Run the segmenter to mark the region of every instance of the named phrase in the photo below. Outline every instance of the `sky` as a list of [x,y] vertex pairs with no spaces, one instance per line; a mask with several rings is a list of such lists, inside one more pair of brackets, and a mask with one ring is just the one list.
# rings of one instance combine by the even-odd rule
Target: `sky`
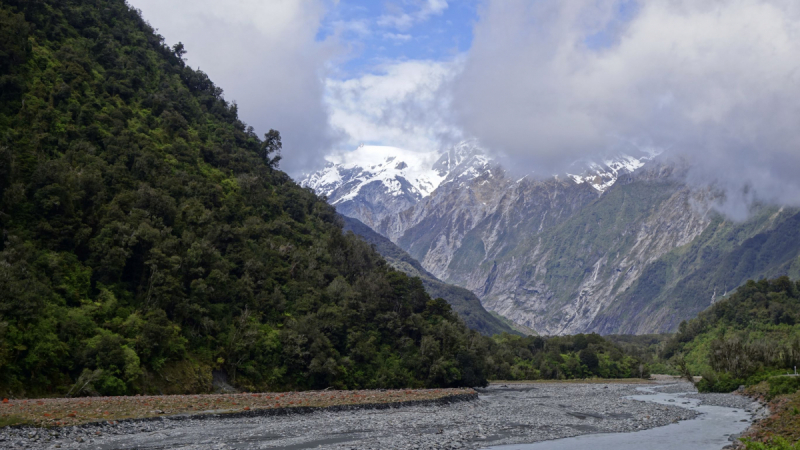
[[171,45],[181,40],[188,50],[187,63],[208,73],[229,100],[238,103],[241,118],[262,134],[272,128],[280,130],[284,141],[283,169],[296,178],[321,166],[327,156],[355,149],[361,143],[392,146],[428,156],[464,139],[475,138],[516,172],[548,175],[565,171],[574,161],[640,151],[661,151],[690,161],[690,181],[715,186],[724,195],[720,208],[734,218],[745,217],[753,203],[766,202],[800,206],[800,31],[800,2],[789,0],[306,0],[129,0]]

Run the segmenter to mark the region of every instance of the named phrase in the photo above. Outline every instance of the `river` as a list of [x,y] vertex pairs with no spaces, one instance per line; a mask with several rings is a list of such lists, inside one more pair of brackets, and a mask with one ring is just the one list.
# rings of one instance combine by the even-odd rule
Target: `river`
[[731,443],[731,436],[740,434],[750,426],[752,415],[744,410],[718,406],[701,405],[700,400],[682,397],[686,394],[660,393],[654,387],[641,387],[637,389],[649,393],[642,395],[635,395],[627,398],[665,405],[678,405],[701,413],[696,418],[656,428],[636,432],[620,433],[589,434],[580,436],[530,444],[520,444],[489,447],[486,450],[568,450],[581,449],[604,450],[672,450],[681,449],[704,450],[719,450]]

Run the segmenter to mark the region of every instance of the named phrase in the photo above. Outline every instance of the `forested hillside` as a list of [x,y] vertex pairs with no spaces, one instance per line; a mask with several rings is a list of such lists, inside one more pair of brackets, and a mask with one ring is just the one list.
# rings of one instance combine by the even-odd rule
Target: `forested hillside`
[[794,367],[800,364],[800,283],[792,281],[786,276],[771,280],[749,281],[728,298],[721,300],[692,320],[681,323],[679,331],[666,345],[662,356],[693,374],[703,374],[703,379],[698,386],[701,390],[722,391],[731,391],[742,385],[751,385],[766,380],[775,385],[772,396],[800,389],[800,379],[772,376],[793,372]]
[[184,65],[182,44],[169,48],[144,20],[122,0],[3,0],[0,4],[0,217],[3,233],[0,254],[0,393],[15,394],[198,392],[210,390],[213,370],[226,373],[230,382],[245,389],[282,389],[477,385],[485,383],[485,342],[464,327],[445,302],[428,298],[421,283],[391,269],[359,238],[343,235],[335,210],[276,168],[281,136],[273,131],[262,140],[238,119],[236,109],[206,75]]

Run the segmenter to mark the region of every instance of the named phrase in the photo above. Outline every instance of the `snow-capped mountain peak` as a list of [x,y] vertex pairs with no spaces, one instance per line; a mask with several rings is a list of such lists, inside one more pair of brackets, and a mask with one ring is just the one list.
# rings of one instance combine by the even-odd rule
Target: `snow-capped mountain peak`
[[364,187],[375,182],[381,183],[386,190],[386,194],[394,196],[408,196],[418,199],[427,195],[439,185],[445,176],[439,171],[432,169],[433,157],[389,146],[373,146],[361,145],[354,151],[332,156],[324,168],[309,175],[301,181],[301,185],[312,188],[319,194],[327,196],[332,205],[336,205],[354,199]]
[[582,161],[575,164],[579,167],[585,167],[585,170],[580,174],[567,174],[573,181],[579,184],[588,183],[597,190],[602,193],[613,185],[621,174],[627,173],[631,173],[643,166],[646,162],[651,160],[656,157],[660,153],[652,152],[648,152],[642,156],[637,157],[625,154],[619,154],[613,157],[604,159],[599,163],[592,161]]
[[445,181],[457,180],[462,181],[476,177],[491,162],[472,141],[466,141],[441,154],[425,154],[394,147],[361,145],[356,150],[331,156],[324,168],[305,177],[299,184],[314,189],[318,194],[327,196],[329,202],[345,215],[352,215],[371,225],[389,214],[396,214],[415,204],[421,199],[428,196]]
[[[324,168],[305,177],[299,184],[314,189],[318,194],[326,196],[329,202],[342,214],[357,218],[375,230],[386,217],[397,215],[415,205],[441,187],[449,190],[469,186],[472,181],[482,176],[481,186],[491,182],[491,175],[485,176],[496,163],[474,140],[462,142],[439,154],[416,152],[389,146],[361,145],[355,150],[330,156]],[[651,153],[643,153],[639,157],[623,154],[597,161],[579,161],[573,165],[575,173],[566,175],[577,184],[587,183],[601,193],[613,185],[621,175],[635,171],[656,155]]]
[[475,141],[471,140],[462,142],[442,154],[432,167],[439,175],[450,181],[469,179],[475,178],[483,171],[489,168],[492,162],[483,149],[477,146]]

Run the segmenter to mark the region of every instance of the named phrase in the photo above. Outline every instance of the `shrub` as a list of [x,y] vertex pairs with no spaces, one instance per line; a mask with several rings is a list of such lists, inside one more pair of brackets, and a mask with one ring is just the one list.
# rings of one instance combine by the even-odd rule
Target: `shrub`
[[800,390],[800,378],[796,377],[781,376],[769,378],[768,381],[769,385],[769,390],[767,395],[767,399],[771,399],[781,395],[791,394]]
[[786,440],[780,437],[777,437],[772,439],[767,443],[756,442],[746,438],[742,439],[743,444],[744,442],[746,450],[800,450],[800,445],[797,443],[792,444]]
[[746,382],[743,379],[735,378],[726,372],[719,373],[712,371],[707,371],[702,374],[702,378],[696,385],[699,392],[709,392],[728,393],[733,391]]

